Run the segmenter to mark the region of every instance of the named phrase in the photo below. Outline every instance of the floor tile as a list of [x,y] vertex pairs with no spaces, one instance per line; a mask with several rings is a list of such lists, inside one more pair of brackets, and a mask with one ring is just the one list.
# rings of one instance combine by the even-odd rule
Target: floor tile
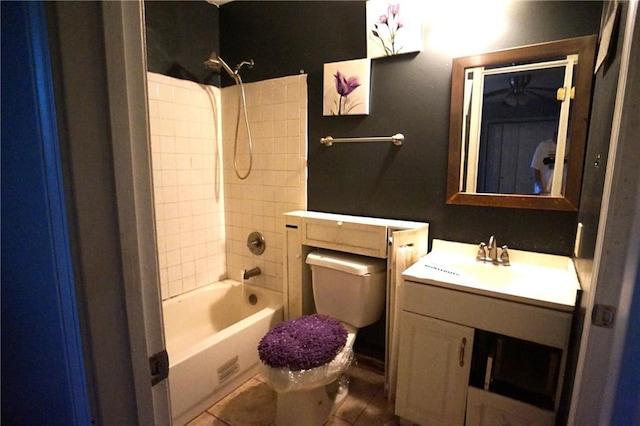
[[209,413],[205,412],[187,424],[186,426],[229,426],[228,424],[218,419]]
[[269,385],[254,378],[253,378],[230,394],[218,403],[207,410],[212,415],[232,426],[269,426],[275,424],[276,399],[276,394]]
[[352,423],[349,422],[345,420],[335,416],[333,416],[323,425],[326,426],[352,426]]
[[[349,393],[345,401],[332,417],[326,422],[324,426],[397,426],[401,424],[399,420],[393,413],[393,406],[384,396],[384,373],[369,363],[364,362],[350,367],[346,374],[349,378]],[[258,374],[191,422],[186,426],[271,426],[275,424],[275,416],[277,395],[271,388],[264,377]]]
[[367,406],[380,391],[383,391],[384,383],[384,377],[380,372],[376,372],[365,368],[360,368],[356,366],[351,366],[347,372],[349,379],[349,393],[345,401],[340,408],[336,411],[335,416],[347,421],[351,423],[355,423],[365,410]]
[[394,405],[388,401],[388,399],[384,397],[384,392],[381,390],[370,402],[354,424],[357,426],[368,426],[372,425],[397,426],[399,423],[399,419],[394,413]]

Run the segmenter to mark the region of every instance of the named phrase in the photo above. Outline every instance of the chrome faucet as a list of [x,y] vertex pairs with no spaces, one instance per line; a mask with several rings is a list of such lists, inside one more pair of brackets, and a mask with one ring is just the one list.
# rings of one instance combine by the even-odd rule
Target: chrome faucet
[[488,246],[488,254],[487,256],[491,262],[496,263],[498,256],[497,241],[493,235],[491,235],[489,239]]
[[[500,265],[509,266],[510,264],[508,248],[505,244],[498,250],[498,246],[497,241],[493,235],[489,239],[488,245],[483,242],[481,242],[479,246],[478,251],[476,258],[477,261],[487,262],[491,262],[495,265]],[[498,255],[499,250],[501,253]]]

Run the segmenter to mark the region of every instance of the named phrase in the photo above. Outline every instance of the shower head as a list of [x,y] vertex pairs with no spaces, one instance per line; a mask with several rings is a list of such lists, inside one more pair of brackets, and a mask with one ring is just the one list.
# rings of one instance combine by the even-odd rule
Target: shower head
[[222,68],[233,78],[235,79],[237,72],[232,70],[225,61],[214,52],[212,52],[209,57],[205,62],[204,60],[204,65],[208,68],[218,71]]
[[244,65],[251,69],[254,65],[254,61],[252,59],[247,61],[243,61],[236,65],[233,71],[229,66],[221,57],[216,54],[216,52],[212,52],[209,57],[204,63],[205,66],[211,69],[218,71],[222,68],[236,81],[239,77],[239,72]]

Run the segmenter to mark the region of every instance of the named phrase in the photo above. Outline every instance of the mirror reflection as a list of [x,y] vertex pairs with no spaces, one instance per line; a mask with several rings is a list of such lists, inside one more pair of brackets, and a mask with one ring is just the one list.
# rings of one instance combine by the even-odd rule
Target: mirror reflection
[[590,100],[591,72],[593,62],[594,37],[583,37],[568,40],[454,59],[452,94],[448,196],[448,203],[572,210],[577,207],[586,133],[586,120]]
[[[480,123],[480,133],[463,133],[463,142],[470,166],[466,169],[466,179],[462,182],[461,190],[472,193],[529,194],[551,195],[554,171],[565,167],[563,161],[556,167],[555,160],[558,148],[558,128],[561,122],[567,122],[568,118],[562,116],[562,102],[570,102],[570,96],[563,100],[557,98],[557,90],[563,88],[566,73],[572,73],[570,67],[543,63],[524,67],[515,65],[490,69],[481,67],[466,69],[466,78],[471,84],[466,85],[465,99],[469,100],[465,110],[465,120],[475,126],[476,121]],[[562,182],[556,182],[554,194],[561,194]],[[531,68],[524,71],[513,71],[513,69]],[[566,136],[560,142],[565,143]]]

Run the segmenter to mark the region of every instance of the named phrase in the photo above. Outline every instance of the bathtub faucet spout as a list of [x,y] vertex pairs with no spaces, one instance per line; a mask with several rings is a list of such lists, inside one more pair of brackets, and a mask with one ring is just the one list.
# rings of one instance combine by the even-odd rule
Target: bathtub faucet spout
[[261,274],[261,270],[259,267],[255,267],[251,269],[249,269],[244,271],[243,277],[244,279],[248,279],[250,278]]

